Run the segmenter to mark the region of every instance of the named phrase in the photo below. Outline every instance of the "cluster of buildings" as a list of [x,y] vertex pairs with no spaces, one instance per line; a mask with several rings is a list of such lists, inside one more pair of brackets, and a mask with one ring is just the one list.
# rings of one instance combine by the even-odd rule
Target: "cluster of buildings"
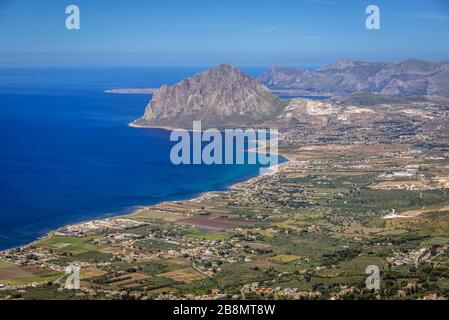
[[62,229],[58,231],[60,234],[65,235],[84,236],[91,233],[102,232],[109,230],[124,230],[137,227],[143,225],[143,223],[133,220],[121,218],[109,218],[111,219],[96,220],[90,221],[69,226]]

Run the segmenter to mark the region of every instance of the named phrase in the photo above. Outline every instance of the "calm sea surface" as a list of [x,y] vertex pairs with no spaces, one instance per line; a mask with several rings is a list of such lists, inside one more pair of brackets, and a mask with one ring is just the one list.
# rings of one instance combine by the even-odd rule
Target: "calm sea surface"
[[[30,242],[54,229],[66,224],[128,212],[136,206],[154,204],[162,201],[188,198],[205,191],[225,189],[227,185],[258,175],[258,167],[254,165],[190,166],[173,166],[168,155],[172,144],[169,140],[169,132],[163,130],[130,128],[126,124],[141,116],[151,96],[106,94],[104,90],[112,88],[147,87],[158,87],[164,84],[173,84],[204,69],[204,68],[123,68],[99,69],[89,68],[67,69],[54,68],[50,69],[0,69],[0,249],[10,248]],[[251,74],[258,74],[260,70],[245,70]]]

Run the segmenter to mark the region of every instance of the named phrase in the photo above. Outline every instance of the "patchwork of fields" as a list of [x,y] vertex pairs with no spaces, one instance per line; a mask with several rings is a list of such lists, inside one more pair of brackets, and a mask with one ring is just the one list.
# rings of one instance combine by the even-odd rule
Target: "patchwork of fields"
[[[3,252],[0,256],[0,297],[6,298],[123,299],[164,299],[183,298],[194,299],[241,298],[244,291],[246,298],[313,299],[349,299],[354,298],[407,299],[449,297],[449,203],[448,190],[430,183],[449,168],[449,161],[440,149],[440,157],[426,157],[430,149],[398,145],[386,145],[377,147],[339,148],[321,146],[319,151],[294,149],[283,150],[291,161],[282,165],[279,171],[235,186],[227,192],[210,193],[189,201],[162,204],[143,209],[120,219],[70,227],[70,235],[64,230],[55,231],[45,239],[27,247]],[[81,290],[64,290],[65,268],[72,263],[81,267]],[[421,181],[420,188],[378,188],[382,181],[403,181],[404,177],[394,172],[405,172],[412,167],[408,181]],[[373,265],[381,269],[381,290],[366,289],[366,268]],[[434,156],[439,150],[431,149]]]

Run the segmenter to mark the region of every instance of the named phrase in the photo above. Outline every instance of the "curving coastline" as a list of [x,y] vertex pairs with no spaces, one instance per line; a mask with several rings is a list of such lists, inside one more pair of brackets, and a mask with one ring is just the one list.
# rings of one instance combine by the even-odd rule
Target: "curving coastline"
[[[293,160],[286,155],[277,154],[286,161],[284,161],[269,168],[266,172],[258,174],[241,181],[231,183],[225,186],[224,190],[214,191],[205,191],[184,199],[164,201],[147,206],[134,206],[135,209],[125,214],[112,214],[111,216],[95,219],[88,219],[75,223],[62,226],[49,232],[45,235],[40,237],[33,241],[23,245],[17,246],[2,250],[0,250],[0,253],[4,253],[16,249],[24,249],[35,245],[44,240],[48,239],[58,233],[62,233],[70,227],[79,226],[91,222],[107,221],[117,219],[128,219],[132,220],[132,216],[137,214],[143,210],[147,210],[154,207],[164,204],[174,204],[183,201],[197,201],[214,194],[226,192],[231,190],[236,191],[242,190],[248,184],[258,183],[264,176],[271,175],[282,172],[285,167]],[[162,129],[170,130],[166,128],[158,128]],[[253,150],[248,152],[254,152]]]

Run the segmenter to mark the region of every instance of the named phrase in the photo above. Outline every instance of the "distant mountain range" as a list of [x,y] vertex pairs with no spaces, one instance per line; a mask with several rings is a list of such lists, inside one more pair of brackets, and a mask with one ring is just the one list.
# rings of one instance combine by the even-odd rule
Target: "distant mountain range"
[[383,95],[396,96],[423,95],[449,96],[449,60],[436,63],[411,59],[399,63],[387,62],[370,62],[342,59],[315,71],[309,71],[297,68],[274,66],[262,74],[258,79],[274,92],[295,95],[312,95],[347,96],[356,93],[378,93]]
[[259,123],[272,119],[278,114],[286,103],[271,93],[267,87],[244,73],[234,66],[223,64],[198,75],[188,78],[173,86],[164,86],[154,92],[153,98],[147,107],[143,117],[133,122],[131,126],[156,127],[171,127],[192,129],[193,121],[201,120],[203,128],[222,127],[236,127]]
[[[130,126],[192,129],[193,121],[202,120],[202,128],[225,128],[265,125],[269,123],[276,126],[301,124],[318,125],[346,119],[353,121],[383,121],[386,114],[393,115],[385,111],[366,110],[362,107],[371,107],[378,108],[392,104],[404,106],[415,104],[420,107],[442,102],[445,106],[449,100],[443,96],[449,96],[449,63],[432,63],[415,60],[408,60],[402,63],[372,63],[348,60],[342,60],[314,72],[291,68],[273,67],[259,78],[274,90],[294,91],[299,95],[331,95],[339,98],[319,102],[301,99],[281,99],[274,95],[265,85],[245,74],[236,67],[224,64],[184,80],[173,86],[164,86],[156,90],[142,117],[133,122]],[[399,113],[401,121],[405,121],[403,113]]]

